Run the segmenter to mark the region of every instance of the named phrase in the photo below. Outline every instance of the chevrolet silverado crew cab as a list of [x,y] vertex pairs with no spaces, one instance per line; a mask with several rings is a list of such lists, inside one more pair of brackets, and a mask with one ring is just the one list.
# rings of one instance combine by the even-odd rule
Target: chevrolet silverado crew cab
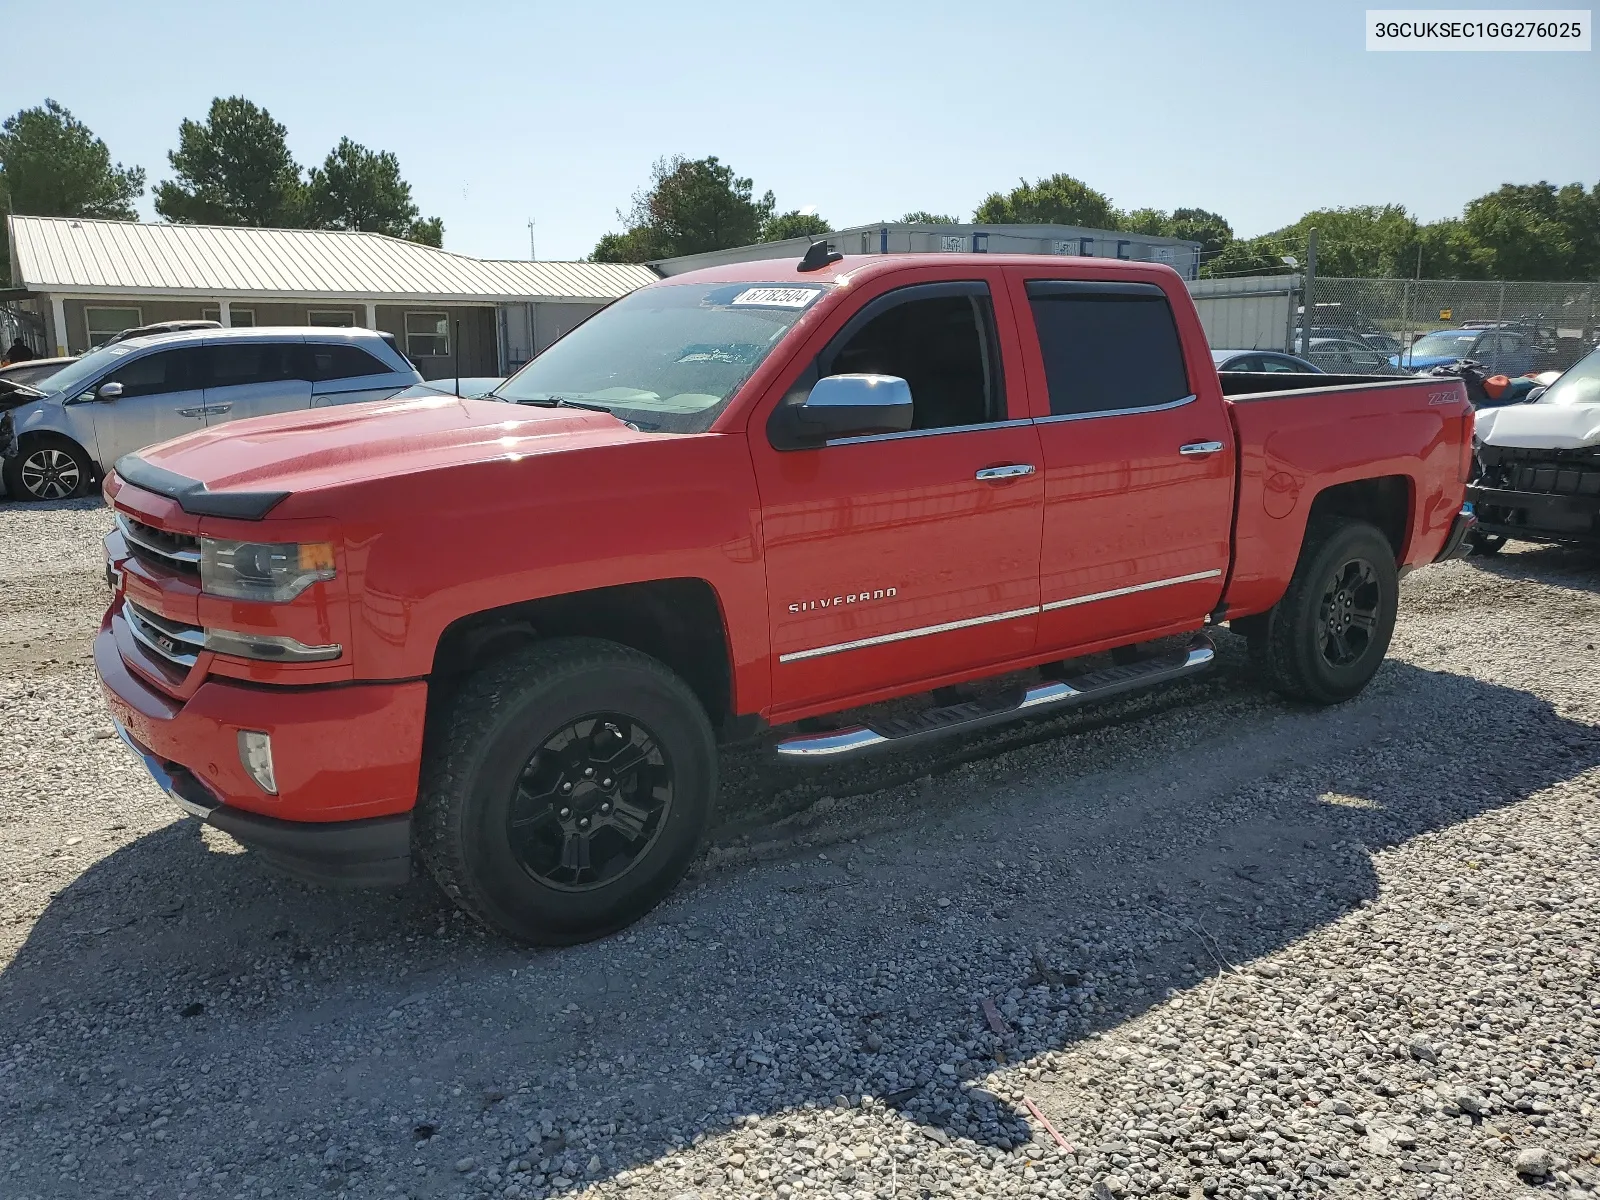
[[[418,860],[459,904],[491,927],[530,942],[567,943],[615,931],[659,902],[688,868],[717,793],[718,740],[768,736],[779,755],[821,763],[1077,704],[1204,670],[1214,655],[1207,629],[1225,621],[1246,636],[1267,679],[1285,694],[1322,705],[1357,695],[1381,665],[1396,617],[1399,574],[1457,552],[1472,520],[1462,512],[1474,417],[1460,380],[1217,374],[1185,284],[1162,265],[997,255],[838,257],[819,244],[804,259],[727,265],[656,282],[612,304],[544,351],[489,398],[422,397],[259,418],[194,433],[120,459],[103,488],[116,520],[106,546],[114,595],[93,652],[107,701],[124,736],[179,805],[301,878],[371,884],[404,882]],[[922,711],[874,718],[874,703],[927,693]],[[996,675],[982,700],[951,690]]]

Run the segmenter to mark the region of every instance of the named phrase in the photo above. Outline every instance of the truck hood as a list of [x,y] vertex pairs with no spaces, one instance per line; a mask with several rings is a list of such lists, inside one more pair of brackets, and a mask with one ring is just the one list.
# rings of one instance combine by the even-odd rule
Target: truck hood
[[1477,415],[1476,430],[1478,439],[1486,445],[1511,448],[1572,449],[1600,445],[1600,404],[1575,405],[1534,403],[1480,410]]
[[288,495],[324,489],[355,481],[412,474],[500,458],[532,456],[647,437],[608,414],[583,410],[539,408],[444,395],[323,408],[245,420],[189,434],[120,459],[116,471],[128,482],[175,498],[189,512],[258,517]]

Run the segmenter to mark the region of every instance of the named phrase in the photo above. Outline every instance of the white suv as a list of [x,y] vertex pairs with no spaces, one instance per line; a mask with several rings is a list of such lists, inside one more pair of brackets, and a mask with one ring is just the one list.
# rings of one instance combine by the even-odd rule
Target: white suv
[[17,452],[2,459],[6,493],[14,499],[55,500],[83,494],[120,456],[191,431],[242,418],[328,405],[384,399],[421,382],[421,376],[396,348],[392,335],[368,329],[294,328],[207,329],[132,338],[94,350],[41,382],[41,395],[12,409]]

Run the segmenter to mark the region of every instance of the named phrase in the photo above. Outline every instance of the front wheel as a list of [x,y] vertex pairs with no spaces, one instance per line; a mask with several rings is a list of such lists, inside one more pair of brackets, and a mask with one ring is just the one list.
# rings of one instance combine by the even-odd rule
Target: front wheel
[[4,460],[3,475],[8,496],[16,500],[43,501],[68,499],[83,495],[94,479],[94,464],[83,449],[64,437],[36,435],[22,442],[18,454]]
[[658,660],[612,642],[573,638],[541,643],[496,662],[469,679],[430,725],[417,816],[418,851],[439,884],[461,907],[494,929],[524,942],[560,946],[603,936],[634,921],[658,903],[684,875],[692,860],[716,793],[717,759],[711,724],[693,691]]
[[1398,607],[1398,577],[1392,548],[1386,537],[1372,524],[1348,518],[1320,517],[1311,521],[1288,590],[1273,609],[1248,625],[1251,654],[1273,688],[1286,696],[1327,705],[1350,699],[1364,689],[1383,661],[1394,629]]

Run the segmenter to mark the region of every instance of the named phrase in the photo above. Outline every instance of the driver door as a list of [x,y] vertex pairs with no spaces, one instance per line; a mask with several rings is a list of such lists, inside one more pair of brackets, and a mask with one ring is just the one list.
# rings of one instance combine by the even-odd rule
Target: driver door
[[[197,344],[157,350],[125,361],[70,403],[90,405],[100,463],[108,469],[123,455],[204,427],[203,348]],[[99,393],[108,382],[121,384],[121,395],[113,399],[99,399]]]

